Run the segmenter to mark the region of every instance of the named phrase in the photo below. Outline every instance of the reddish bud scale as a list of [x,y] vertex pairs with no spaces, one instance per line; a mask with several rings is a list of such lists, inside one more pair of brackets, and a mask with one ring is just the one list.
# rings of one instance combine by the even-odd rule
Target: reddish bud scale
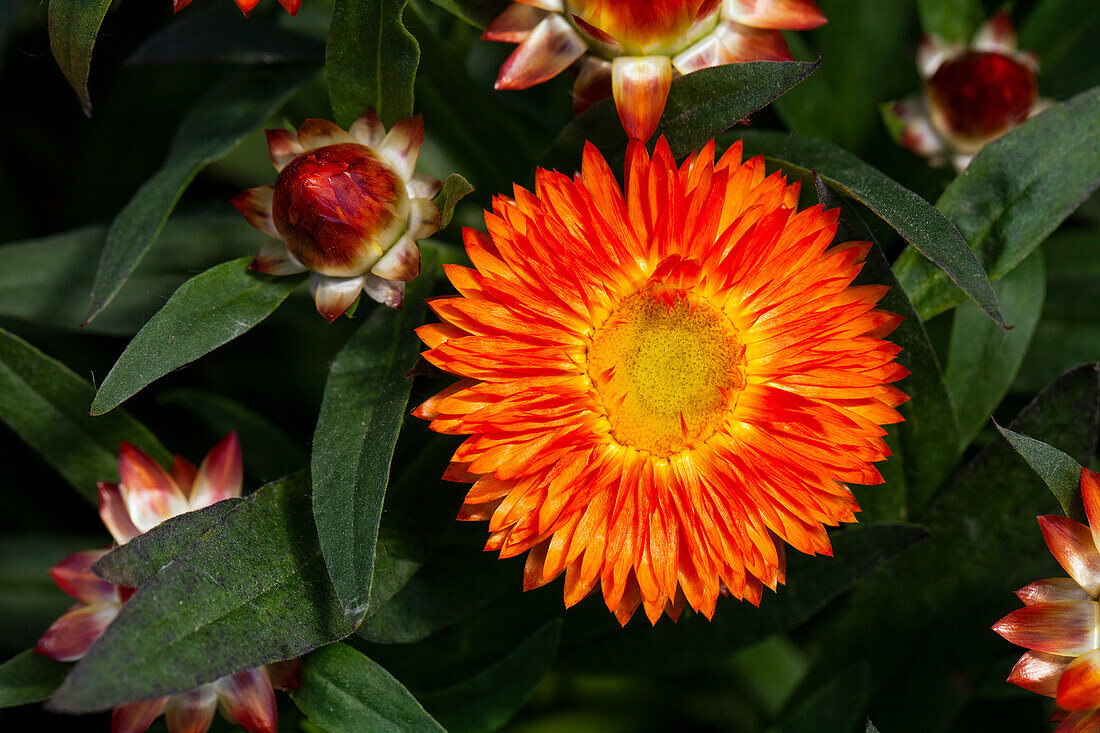
[[409,201],[404,187],[393,170],[369,148],[355,143],[342,143],[318,148],[299,155],[281,171],[275,183],[272,210],[275,227],[296,259],[311,270],[328,276],[347,277],[363,274],[397,238],[403,229]]
[[988,52],[969,52],[959,57],[943,63],[929,81],[928,92],[935,122],[951,135],[978,142],[984,142],[1001,134],[1014,125],[1026,119],[1039,94],[1034,72],[1025,65],[1004,54]]

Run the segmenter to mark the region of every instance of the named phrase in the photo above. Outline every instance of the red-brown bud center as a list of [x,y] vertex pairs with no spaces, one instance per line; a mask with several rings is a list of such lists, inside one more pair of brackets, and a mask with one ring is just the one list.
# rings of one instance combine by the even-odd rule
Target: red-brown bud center
[[1027,66],[1006,55],[989,52],[968,52],[941,65],[929,82],[927,90],[933,121],[943,132],[958,142],[969,143],[977,147],[997,137],[1026,118],[1038,95],[1037,82],[1034,72]]
[[364,274],[401,235],[405,228],[410,203],[402,180],[370,147],[352,143],[342,143],[310,150],[298,156],[281,171],[275,183],[272,210],[275,225],[291,253],[306,267],[321,274],[337,277],[349,277]]

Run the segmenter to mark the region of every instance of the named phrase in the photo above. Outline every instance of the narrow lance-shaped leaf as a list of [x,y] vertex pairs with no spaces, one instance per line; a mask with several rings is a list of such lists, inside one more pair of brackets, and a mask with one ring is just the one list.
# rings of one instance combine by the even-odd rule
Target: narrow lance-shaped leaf
[[361,653],[344,644],[335,644],[310,655],[303,665],[301,687],[290,692],[294,702],[310,720],[330,733],[357,733],[361,731],[375,731],[379,733],[443,733],[444,729],[424,709],[404,686],[383,668]]
[[189,363],[242,335],[268,317],[302,281],[302,277],[275,277],[259,275],[248,269],[251,258],[246,257],[218,265],[196,276],[184,284],[130,342],[101,385],[91,406],[92,415],[101,415],[113,409],[152,382],[179,367]]
[[402,17],[408,0],[335,0],[326,53],[326,69],[330,96],[336,122],[347,127],[369,107],[375,109],[387,127],[412,114],[413,106],[413,90],[420,52],[416,39],[404,27]]
[[148,179],[115,219],[110,228],[93,285],[92,303],[87,318],[89,322],[105,309],[154,243],[165,223],[184,191],[202,168],[227,154],[249,133],[271,116],[315,72],[312,67],[294,69],[252,69],[241,73],[214,88],[189,111],[177,130],[167,159],[158,172]]
[[1045,273],[1041,252],[1035,252],[1026,262],[996,284],[997,293],[1007,318],[1015,327],[1009,330],[997,328],[970,303],[964,303],[955,312],[945,375],[945,381],[958,415],[960,451],[970,444],[1007,393],[1015,378],[1030,343],[1043,308],[1045,289]]
[[112,0],[50,0],[48,11],[48,23],[51,49],[54,57],[66,78],[78,95],[85,114],[90,115],[92,106],[88,89],[88,80],[93,49],[101,26]]
[[498,730],[514,715],[527,700],[538,684],[547,674],[556,655],[560,641],[561,621],[555,618],[543,626],[505,657],[472,678],[449,688],[427,692],[419,695],[421,702],[450,733],[487,733]]
[[837,241],[860,240],[875,243],[855,284],[886,284],[890,289],[879,303],[881,309],[902,316],[902,322],[888,338],[903,349],[896,360],[911,372],[898,386],[911,398],[899,408],[906,420],[896,427],[902,455],[890,457],[889,461],[903,460],[907,496],[901,504],[915,512],[924,506],[958,459],[958,433],[954,408],[947,390],[937,356],[929,341],[926,331],[903,290],[896,280],[883,253],[852,204],[828,187],[815,172],[814,180],[820,203],[827,208],[839,207],[841,211]]
[[406,411],[412,380],[406,375],[416,364],[421,344],[413,329],[422,323],[426,309],[424,295],[430,291],[440,257],[436,249],[424,247],[421,275],[411,283],[402,311],[380,307],[352,336],[332,364],[314,436],[312,462],[314,511],[319,540],[331,578],[350,622],[356,625],[368,611],[378,529],[394,448]]
[[140,535],[103,556],[91,568],[95,574],[113,583],[129,587],[138,587],[156,574],[161,569],[204,536],[241,503],[242,499],[230,498],[194,511],[171,517],[157,526],[156,531]]
[[96,485],[98,481],[117,479],[117,457],[120,444],[124,441],[137,445],[166,466],[172,456],[147,429],[125,412],[99,418],[89,417],[86,406],[94,394],[93,387],[59,362],[47,356],[16,336],[0,330],[0,419],[31,446],[79,492],[91,501],[97,501]]
[[[761,62],[731,64],[700,70],[674,80],[657,133],[666,137],[675,156],[685,156],[734,124],[761,109],[809,76],[819,65],[815,62]],[[597,146],[615,170],[624,158],[628,142],[613,101],[608,99],[595,104],[562,131],[547,154],[544,167],[570,172],[578,168],[584,144],[589,141]]]
[[[965,170],[950,184],[937,203],[937,208],[958,227],[993,281],[1006,276],[1052,233],[1100,184],[1100,88],[1095,88],[1057,105],[984,147]],[[965,297],[954,284],[915,252],[907,249],[898,259],[894,269],[922,317],[926,319],[961,302]]]
[[955,226],[924,199],[837,146],[792,133],[748,131],[743,136],[746,155],[761,154],[785,168],[807,175],[814,169],[828,185],[840,193],[861,202],[892,227],[918,251],[941,269],[1000,326],[1006,325],[997,305],[996,296],[983,268]]
[[[80,712],[109,709],[122,703],[180,692],[227,675],[273,661],[293,658],[347,636],[350,631],[324,567],[311,516],[308,477],[298,476],[265,486],[247,497],[208,532],[140,587],[105,633],[74,668],[50,704],[57,711]],[[150,535],[162,536],[163,526],[152,529]]]
[[1082,467],[1074,458],[1048,444],[996,424],[998,430],[1016,451],[1043,480],[1057,499],[1067,516],[1082,523],[1087,523],[1080,487]]
[[31,650],[27,650],[0,664],[0,708],[29,704],[43,701],[50,697],[61,684],[70,665],[50,659]]

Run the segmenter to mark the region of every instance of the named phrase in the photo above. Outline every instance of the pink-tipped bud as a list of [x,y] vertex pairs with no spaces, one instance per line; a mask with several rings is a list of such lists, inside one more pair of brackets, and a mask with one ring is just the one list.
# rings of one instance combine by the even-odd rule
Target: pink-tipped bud
[[339,143],[310,150],[299,155],[282,169],[275,183],[272,210],[275,227],[292,255],[307,268],[321,274],[336,277],[351,277],[365,274],[400,237],[406,228],[409,202],[404,183],[393,169],[369,147],[354,143]]
[[943,63],[928,82],[927,94],[933,123],[961,149],[973,148],[972,152],[1026,119],[1038,97],[1037,78],[1032,68],[1011,56],[999,53],[971,51]]

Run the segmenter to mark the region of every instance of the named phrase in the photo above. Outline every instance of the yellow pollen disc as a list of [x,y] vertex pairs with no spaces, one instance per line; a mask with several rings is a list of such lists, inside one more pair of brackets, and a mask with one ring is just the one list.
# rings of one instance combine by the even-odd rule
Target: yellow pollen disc
[[663,457],[697,445],[711,436],[723,423],[745,383],[745,350],[730,319],[704,300],[684,292],[649,287],[624,300],[594,333],[587,352],[587,371],[617,441]]

